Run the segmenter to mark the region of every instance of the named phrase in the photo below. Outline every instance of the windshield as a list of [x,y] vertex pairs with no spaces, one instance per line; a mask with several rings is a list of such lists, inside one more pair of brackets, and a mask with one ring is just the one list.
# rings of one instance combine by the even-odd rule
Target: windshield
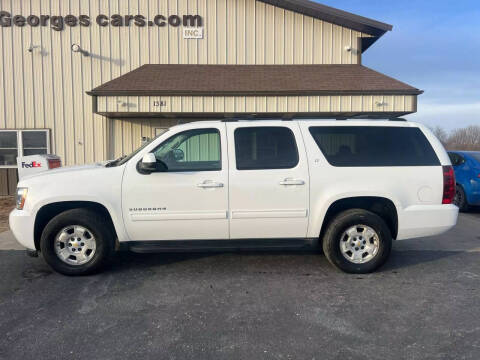
[[144,143],[138,148],[131,153],[127,155],[125,155],[119,158],[112,161],[105,166],[109,167],[116,166],[120,166],[126,163],[127,162],[139,152],[143,149],[150,144],[160,136],[164,134],[166,132],[162,132],[164,133],[158,135],[152,139]]

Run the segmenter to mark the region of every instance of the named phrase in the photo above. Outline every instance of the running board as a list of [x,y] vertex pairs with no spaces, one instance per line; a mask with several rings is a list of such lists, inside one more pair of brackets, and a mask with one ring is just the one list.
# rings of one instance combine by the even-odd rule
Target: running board
[[255,250],[287,250],[310,249],[318,245],[318,239],[240,239],[236,240],[182,240],[150,241],[139,241],[127,242],[126,246],[130,251],[138,253],[173,252],[184,252],[237,251],[246,250],[250,251]]

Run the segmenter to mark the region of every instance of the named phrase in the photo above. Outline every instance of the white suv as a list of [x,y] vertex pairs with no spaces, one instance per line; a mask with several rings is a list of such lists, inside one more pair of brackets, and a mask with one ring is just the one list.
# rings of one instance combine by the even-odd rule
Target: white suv
[[428,129],[419,124],[401,121],[269,120],[204,121],[175,126],[128,156],[107,163],[51,170],[22,180],[18,186],[17,207],[10,215],[10,226],[17,240],[34,254],[40,250],[47,263],[58,272],[70,275],[90,273],[104,265],[116,249],[126,248],[138,252],[153,252],[281,248],[302,248],[321,245],[329,261],[346,272],[363,273],[372,271],[384,263],[390,253],[392,241],[439,234],[456,225],[458,210],[452,203],[455,192],[455,181],[449,158],[442,145]]

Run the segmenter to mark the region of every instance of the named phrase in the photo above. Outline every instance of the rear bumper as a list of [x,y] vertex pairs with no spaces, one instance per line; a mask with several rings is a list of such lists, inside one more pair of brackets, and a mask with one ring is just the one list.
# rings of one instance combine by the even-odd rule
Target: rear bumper
[[416,205],[405,208],[402,212],[399,213],[399,219],[397,240],[400,240],[419,237],[432,236],[441,234],[449,230],[456,225],[458,214],[458,208],[454,205]]
[[33,232],[34,226],[34,217],[28,211],[14,209],[9,216],[9,225],[16,240],[22,245],[28,249],[35,250],[34,236]]

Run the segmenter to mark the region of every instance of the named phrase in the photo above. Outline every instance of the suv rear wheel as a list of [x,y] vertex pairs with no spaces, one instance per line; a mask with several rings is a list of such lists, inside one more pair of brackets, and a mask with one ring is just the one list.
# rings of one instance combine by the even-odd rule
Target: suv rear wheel
[[107,263],[114,249],[114,237],[106,219],[90,209],[79,208],[66,211],[54,217],[47,225],[42,233],[40,244],[41,251],[46,262],[56,271],[65,275],[84,275],[92,273],[98,270]]
[[390,254],[392,245],[392,238],[390,230],[383,219],[377,215],[369,211],[361,209],[351,209],[338,214],[329,224],[323,239],[323,250],[328,260],[334,265],[345,272],[352,273],[368,273],[373,271],[383,264]]

